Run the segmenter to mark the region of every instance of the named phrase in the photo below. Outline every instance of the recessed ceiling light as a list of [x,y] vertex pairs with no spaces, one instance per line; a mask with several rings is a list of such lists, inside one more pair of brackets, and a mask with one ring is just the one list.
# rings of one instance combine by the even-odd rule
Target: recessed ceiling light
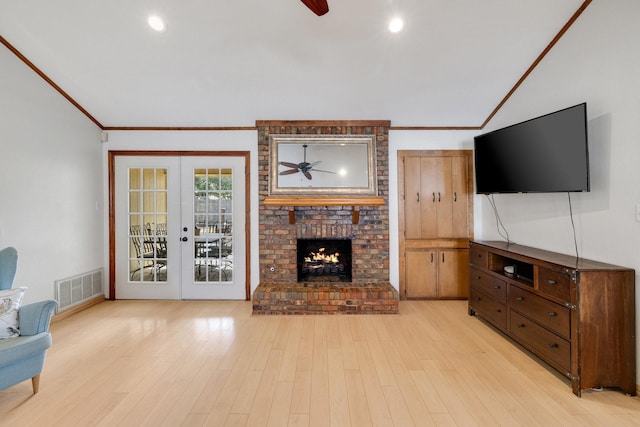
[[150,27],[156,31],[160,32],[164,32],[167,31],[167,26],[163,19],[156,15],[151,15],[148,19],[148,23]]
[[395,18],[390,21],[389,26],[389,31],[393,33],[396,33],[402,30],[404,23],[402,19],[400,18]]

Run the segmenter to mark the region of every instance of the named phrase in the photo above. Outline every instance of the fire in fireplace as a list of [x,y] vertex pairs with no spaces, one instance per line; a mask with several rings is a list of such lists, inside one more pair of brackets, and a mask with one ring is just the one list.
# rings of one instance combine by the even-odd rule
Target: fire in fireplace
[[351,253],[351,239],[297,239],[297,256],[298,282],[352,282]]

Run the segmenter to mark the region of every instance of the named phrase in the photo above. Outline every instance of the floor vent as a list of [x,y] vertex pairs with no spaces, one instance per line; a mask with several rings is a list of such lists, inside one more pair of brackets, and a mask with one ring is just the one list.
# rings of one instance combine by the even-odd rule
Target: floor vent
[[58,303],[57,314],[78,305],[99,295],[104,295],[103,280],[104,268],[100,269],[65,279],[55,281],[55,298]]

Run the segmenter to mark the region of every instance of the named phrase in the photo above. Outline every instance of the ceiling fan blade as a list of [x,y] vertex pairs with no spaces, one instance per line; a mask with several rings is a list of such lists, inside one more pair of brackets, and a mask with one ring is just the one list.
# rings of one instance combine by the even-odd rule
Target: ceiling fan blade
[[288,170],[282,171],[278,174],[281,175],[287,175],[294,174],[298,172],[298,169],[290,169]]
[[325,170],[313,169],[314,172],[320,172],[327,173],[336,174],[336,172],[330,171]]
[[316,15],[321,16],[325,14],[329,11],[329,7],[327,1],[328,0],[301,0],[309,9],[313,11]]
[[308,172],[304,172],[304,176],[309,180],[312,180],[312,178],[311,174],[307,171]]
[[298,169],[299,167],[299,165],[295,163],[285,162],[279,162],[279,164],[290,168]]

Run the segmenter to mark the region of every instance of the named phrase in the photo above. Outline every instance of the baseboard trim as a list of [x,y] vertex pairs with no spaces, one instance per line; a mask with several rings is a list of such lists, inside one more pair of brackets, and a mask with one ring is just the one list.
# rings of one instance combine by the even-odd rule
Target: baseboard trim
[[87,309],[91,307],[100,303],[104,302],[106,299],[104,295],[100,295],[88,300],[74,307],[57,314],[53,316],[51,321],[54,322],[62,320]]

